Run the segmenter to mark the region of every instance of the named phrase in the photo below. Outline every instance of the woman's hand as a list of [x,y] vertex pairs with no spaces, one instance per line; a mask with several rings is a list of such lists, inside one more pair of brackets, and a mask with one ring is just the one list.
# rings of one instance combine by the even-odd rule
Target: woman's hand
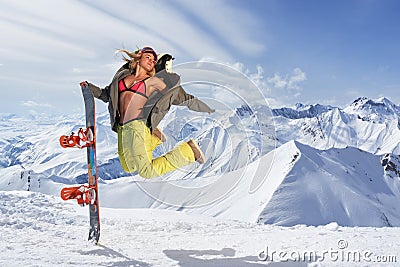
[[88,86],[88,82],[86,81],[82,81],[80,84],[81,87],[87,87]]

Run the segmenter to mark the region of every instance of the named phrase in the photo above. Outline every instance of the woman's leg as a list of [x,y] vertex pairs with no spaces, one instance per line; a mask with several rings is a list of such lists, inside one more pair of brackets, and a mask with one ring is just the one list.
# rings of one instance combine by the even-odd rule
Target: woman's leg
[[124,143],[128,143],[130,141],[126,140],[123,140],[126,138],[123,138],[123,126],[118,126],[118,152],[120,163],[121,166],[124,171],[127,172],[131,173],[135,171],[135,169],[133,165],[131,163],[129,167],[126,158],[129,158],[130,155],[127,154],[130,152],[125,149],[124,148]]
[[[148,127],[141,121],[137,120],[121,126],[121,134],[119,139],[121,150],[120,157],[121,161],[121,165],[125,165],[128,172],[138,171],[139,175],[145,178],[151,178],[159,176],[195,162],[194,154],[192,149],[189,144],[185,142],[180,144],[173,150],[158,158],[153,159],[152,154],[156,144],[161,141],[156,137],[152,136]],[[159,140],[154,140],[155,137]]]
[[[122,138],[122,126],[118,126],[118,153],[122,169],[127,172],[132,172],[136,171],[135,167],[131,164],[130,164],[129,168],[126,160],[126,156],[129,158],[126,154],[126,149],[124,153]],[[166,138],[164,134],[159,130],[157,131],[159,132],[151,134],[151,143],[150,147],[151,151],[154,151],[158,146],[162,144],[163,140],[166,141]]]

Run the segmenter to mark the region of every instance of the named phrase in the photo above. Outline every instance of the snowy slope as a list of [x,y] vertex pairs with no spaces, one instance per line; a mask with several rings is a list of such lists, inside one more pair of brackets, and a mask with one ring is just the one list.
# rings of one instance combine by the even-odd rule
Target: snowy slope
[[400,226],[400,181],[398,173],[400,169],[399,161],[400,157],[387,154],[383,157],[374,155],[355,148],[333,149],[322,151],[295,142],[290,145],[297,150],[296,162],[276,191],[261,214],[259,220],[260,222],[291,226],[299,223],[309,225],[323,225],[335,220],[339,225],[354,226],[374,226],[378,227],[389,226]]
[[[355,148],[333,149],[323,151],[292,141],[279,147],[257,160],[240,169],[222,174],[198,177],[198,170],[191,168],[189,173],[184,170],[177,171],[176,176],[186,178],[173,180],[160,178],[149,180],[145,180],[136,175],[102,182],[99,187],[101,206],[115,209],[128,208],[146,208],[167,209],[219,218],[290,226],[298,224],[321,225],[334,221],[343,226],[400,226],[400,214],[398,208],[400,204],[400,157],[388,154],[381,157]],[[0,189],[5,190],[26,189],[28,178],[30,190],[56,195],[68,180],[51,177],[50,179],[34,173],[24,172],[22,179],[20,174],[0,181]]]
[[[199,176],[199,173],[203,173],[202,169],[193,167],[176,171],[175,175],[176,179],[172,179],[173,175],[149,180],[145,180],[136,175],[102,182],[99,186],[101,207],[124,208],[149,208],[172,209],[211,216],[255,222],[264,205],[272,195],[277,187],[284,178],[291,160],[284,146],[264,156],[260,159],[241,168],[230,172]],[[16,171],[11,175],[11,167],[0,171],[0,175],[5,178],[0,180],[0,190],[23,190],[37,191],[47,194],[58,195],[61,188],[72,181],[55,176],[46,177],[41,174],[28,171],[21,171],[15,166]],[[213,173],[213,167],[209,167],[209,173]],[[219,169],[218,162],[215,162],[216,168]],[[253,208],[243,209],[249,205]]]
[[352,228],[340,227],[334,223],[317,227],[296,226],[292,227],[284,227],[238,222],[184,214],[179,212],[143,209],[102,209],[102,230],[100,243],[97,247],[87,242],[88,224],[87,210],[70,203],[61,202],[60,198],[33,192],[19,191],[5,192],[0,190],[0,230],[1,234],[0,245],[0,266],[8,267],[21,266],[142,266],[168,267],[173,266],[208,266],[215,267],[230,266],[234,267],[263,266],[392,266],[398,262],[400,249],[398,239],[400,235],[399,228]]

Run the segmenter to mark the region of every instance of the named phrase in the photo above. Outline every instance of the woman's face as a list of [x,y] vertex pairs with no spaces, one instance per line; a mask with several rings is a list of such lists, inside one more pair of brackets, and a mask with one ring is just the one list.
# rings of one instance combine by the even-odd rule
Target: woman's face
[[139,62],[139,65],[143,68],[148,72],[152,70],[154,70],[153,69],[155,65],[154,55],[151,53],[144,53],[141,58]]

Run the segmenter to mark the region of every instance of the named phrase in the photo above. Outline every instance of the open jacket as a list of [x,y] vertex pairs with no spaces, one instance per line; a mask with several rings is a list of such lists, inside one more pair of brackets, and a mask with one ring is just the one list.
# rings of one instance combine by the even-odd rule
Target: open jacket
[[[161,92],[157,91],[152,93],[149,97],[144,107],[143,113],[147,124],[151,131],[156,128],[159,123],[164,117],[172,105],[186,106],[191,110],[201,112],[206,112],[211,113],[215,111],[203,102],[191,95],[185,92],[183,88],[180,85],[180,77],[175,73],[170,73],[165,71],[158,72],[155,76],[163,80],[167,87]],[[104,88],[99,88],[98,86],[88,83],[90,89],[95,97],[107,103],[109,103],[108,108],[110,115],[110,119],[112,130],[116,132],[120,118],[120,113],[118,107],[118,81],[132,74],[132,71],[128,68],[128,64],[124,64],[117,72],[109,85]]]

